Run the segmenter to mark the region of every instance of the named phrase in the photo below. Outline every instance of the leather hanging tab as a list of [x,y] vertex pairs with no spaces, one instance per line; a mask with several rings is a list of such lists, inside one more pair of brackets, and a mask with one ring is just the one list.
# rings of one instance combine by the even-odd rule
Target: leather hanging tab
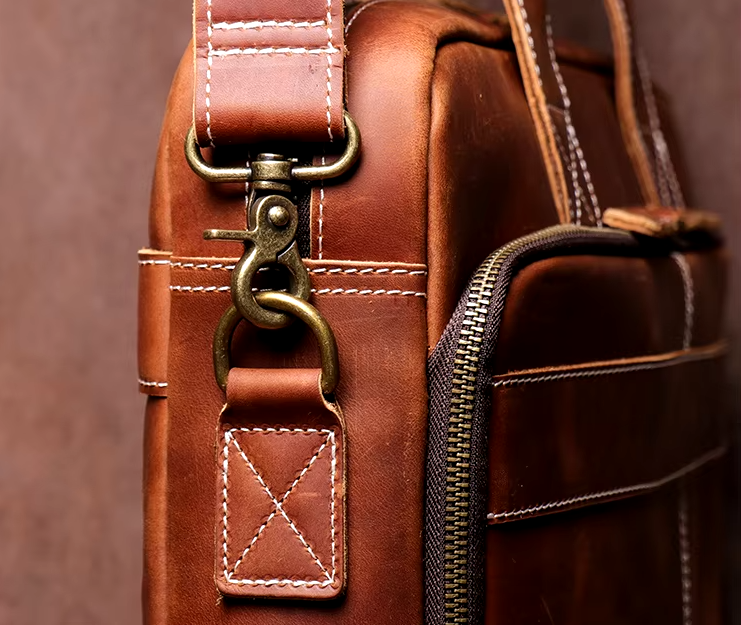
[[343,73],[344,37],[342,0],[271,0],[247,2],[243,0],[196,0],[194,25],[195,65],[194,121],[199,145],[204,146],[231,144],[250,144],[268,141],[326,142],[344,136],[343,115],[344,104]]
[[218,452],[216,541],[216,580],[219,591],[224,595],[285,599],[333,599],[343,592],[345,574],[345,447],[343,419],[338,405],[327,402],[320,390],[320,371],[313,369],[285,369],[273,370],[231,369],[227,385],[227,403],[220,417]]

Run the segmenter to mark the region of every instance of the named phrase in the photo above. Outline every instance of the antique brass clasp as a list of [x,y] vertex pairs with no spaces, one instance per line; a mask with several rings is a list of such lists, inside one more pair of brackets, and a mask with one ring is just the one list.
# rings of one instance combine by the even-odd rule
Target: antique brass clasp
[[[335,178],[347,172],[357,160],[360,152],[361,142],[359,130],[349,114],[345,111],[344,118],[347,138],[344,152],[337,161],[324,165],[315,165],[301,166],[291,162],[288,172],[289,177],[293,180],[307,182]],[[196,140],[195,128],[191,127],[187,134],[185,142],[185,153],[188,164],[202,179],[214,183],[239,182],[255,181],[257,172],[253,163],[247,167],[217,167],[208,163],[203,157]]]
[[[320,379],[321,391],[326,396],[331,396],[336,389],[339,379],[339,368],[337,344],[331,328],[322,315],[309,303],[285,293],[277,292],[264,292],[257,295],[257,299],[261,305],[290,313],[291,317],[303,321],[312,331],[316,338],[321,359],[322,374]],[[242,318],[235,306],[231,306],[223,315],[215,333],[213,358],[216,381],[222,391],[226,389],[231,359],[230,354],[232,337]]]
[[292,317],[284,313],[266,309],[259,305],[253,292],[255,275],[263,267],[276,264],[286,267],[289,272],[289,293],[298,298],[308,300],[311,290],[309,274],[300,256],[295,238],[298,225],[298,212],[296,206],[288,198],[278,195],[269,195],[253,201],[249,213],[249,230],[232,230],[212,229],[204,231],[204,238],[214,240],[242,241],[245,245],[245,253],[236,265],[231,278],[232,301],[240,315],[261,328],[275,329],[284,327],[291,323]]

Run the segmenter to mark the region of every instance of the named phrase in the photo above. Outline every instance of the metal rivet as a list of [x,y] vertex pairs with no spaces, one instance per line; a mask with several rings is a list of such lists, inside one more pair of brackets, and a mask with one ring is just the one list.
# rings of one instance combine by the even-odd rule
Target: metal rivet
[[280,227],[285,227],[289,223],[290,219],[290,215],[288,211],[285,207],[281,206],[274,206],[269,209],[268,216],[270,220],[275,226]]

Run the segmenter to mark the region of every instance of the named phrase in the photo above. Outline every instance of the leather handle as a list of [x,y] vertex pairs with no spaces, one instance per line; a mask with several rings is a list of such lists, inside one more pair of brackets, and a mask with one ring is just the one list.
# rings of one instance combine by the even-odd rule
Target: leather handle
[[[543,154],[553,195],[561,222],[568,223],[579,217],[578,213],[580,204],[589,205],[591,196],[592,220],[601,225],[601,216],[578,142],[574,148],[575,131],[570,127],[568,95],[555,59],[546,0],[504,0],[510,21],[527,97]],[[621,0],[604,0],[609,20],[614,49],[616,78],[615,82],[617,111],[624,140],[641,188],[646,204],[660,204],[659,196],[636,114],[633,85],[633,57],[629,21],[626,8]],[[583,192],[583,197],[567,182],[564,161],[562,154],[567,144],[575,153],[570,174],[574,177],[583,176],[590,193]]]
[[343,137],[344,81],[343,75],[344,47],[343,0],[194,0],[195,89],[194,94],[194,121],[198,142],[202,146],[233,144],[250,144],[272,141],[324,142]]

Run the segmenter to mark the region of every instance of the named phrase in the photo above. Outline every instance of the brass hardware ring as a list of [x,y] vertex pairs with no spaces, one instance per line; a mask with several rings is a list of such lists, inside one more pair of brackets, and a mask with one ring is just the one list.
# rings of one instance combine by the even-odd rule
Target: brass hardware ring
[[[287,293],[279,292],[263,292],[256,295],[257,302],[261,306],[292,314],[306,324],[313,332],[317,340],[321,358],[322,370],[320,378],[320,385],[323,395],[333,395],[339,380],[339,364],[337,344],[332,329],[322,315],[311,304]],[[226,390],[229,371],[231,367],[230,347],[233,333],[243,318],[233,304],[223,315],[217,327],[214,338],[213,357],[216,382],[222,390]]]
[[[298,181],[314,181],[338,177],[346,172],[356,162],[359,155],[361,143],[360,133],[355,123],[347,111],[343,113],[346,132],[346,148],[341,157],[334,163],[318,166],[295,166],[291,168],[291,177]],[[213,183],[246,182],[252,180],[253,173],[251,167],[215,167],[204,160],[196,140],[195,129],[193,125],[188,131],[185,142],[185,153],[188,163],[195,173],[205,180]]]

